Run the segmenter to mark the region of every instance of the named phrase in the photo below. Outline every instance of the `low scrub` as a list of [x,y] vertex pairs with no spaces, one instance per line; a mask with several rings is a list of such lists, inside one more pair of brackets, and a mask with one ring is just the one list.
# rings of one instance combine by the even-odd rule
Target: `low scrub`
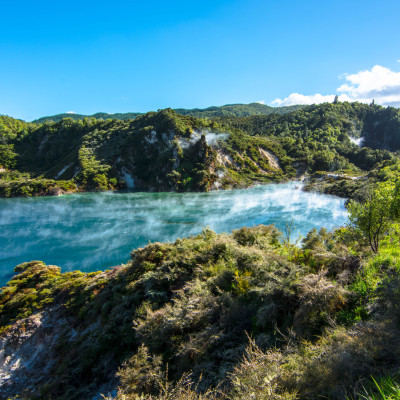
[[[153,243],[132,252],[130,263],[107,271],[90,273],[61,273],[59,268],[35,261],[17,266],[15,275],[0,293],[0,321],[2,338],[9,341],[24,325],[26,341],[39,335],[42,329],[55,338],[46,348],[46,357],[39,352],[32,361],[36,385],[22,389],[15,378],[9,387],[9,393],[28,399],[86,399],[96,392],[116,389],[116,399],[316,399],[324,396],[331,399],[360,398],[371,376],[395,375],[400,367],[400,357],[398,247],[389,237],[381,240],[380,253],[361,253],[345,232],[310,231],[300,248],[285,241],[273,225],[239,229],[229,234],[217,234],[207,229],[200,234],[171,243]],[[397,228],[393,225],[392,239],[397,240]],[[19,368],[12,373],[17,377]]]

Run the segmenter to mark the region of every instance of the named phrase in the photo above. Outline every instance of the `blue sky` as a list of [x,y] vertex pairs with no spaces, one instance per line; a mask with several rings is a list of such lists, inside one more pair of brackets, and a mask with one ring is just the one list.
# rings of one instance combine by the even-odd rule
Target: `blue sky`
[[268,1],[264,0],[119,1],[13,1],[1,0],[0,8],[0,113],[27,120],[69,111],[86,114],[102,111],[107,112],[149,111],[167,107],[189,108],[259,101],[275,105],[325,101],[338,93],[342,99],[368,101],[372,95],[379,103],[400,106],[400,1],[340,0],[331,1],[297,0]]

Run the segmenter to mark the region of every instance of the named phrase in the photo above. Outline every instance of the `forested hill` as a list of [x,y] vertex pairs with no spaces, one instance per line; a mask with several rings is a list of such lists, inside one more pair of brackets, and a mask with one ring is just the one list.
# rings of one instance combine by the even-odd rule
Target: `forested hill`
[[134,120],[100,120],[92,118],[81,120],[64,119],[56,123],[30,124],[19,122],[14,130],[10,130],[10,117],[0,117],[0,123],[5,127],[0,132],[0,164],[1,168],[0,195],[7,196],[59,193],[63,191],[80,190],[106,190],[127,187],[137,187],[145,190],[168,191],[205,191],[222,188],[246,187],[256,182],[281,181],[296,173],[291,160],[277,141],[245,135],[239,132],[228,132],[213,121],[180,115],[169,109],[156,112],[151,112],[138,117]]
[[369,105],[360,103],[338,102],[334,104],[330,103],[308,106],[302,109],[286,114],[257,115],[237,118],[229,116],[215,118],[219,122],[253,135],[283,137],[287,136],[300,138],[304,140],[312,138],[318,141],[322,141],[329,136],[337,140],[342,138],[341,133],[353,138],[363,138],[362,145],[375,149],[386,149],[392,151],[400,150],[400,110],[392,107],[384,107],[373,104]]
[[86,115],[74,113],[64,113],[51,116],[42,117],[31,122],[34,123],[41,124],[45,122],[58,122],[65,118],[69,118],[75,120],[81,120],[85,118],[106,119],[114,119],[123,120],[134,119],[138,116],[144,113],[129,112],[131,113],[115,113],[111,114],[103,112],[96,113],[91,115]]
[[203,109],[175,109],[175,112],[184,115],[190,115],[199,118],[214,118],[224,116],[239,117],[243,117],[255,115],[269,115],[274,113],[281,115],[285,114],[304,108],[304,105],[297,105],[281,107],[273,107],[258,103],[251,103],[249,104],[234,104],[217,107],[211,107]]
[[[182,115],[188,115],[200,118],[212,118],[226,116],[241,117],[255,115],[266,115],[274,113],[283,114],[291,112],[306,107],[301,105],[288,106],[284,107],[272,107],[258,103],[252,103],[248,104],[235,104],[220,106],[215,106],[202,109],[197,108],[193,109],[183,109],[185,108],[174,109],[175,112]],[[57,122],[64,118],[71,118],[75,120],[79,120],[88,117],[92,117],[98,119],[121,119],[119,120],[133,119],[142,114],[143,113],[128,112],[130,113],[116,113],[112,114],[104,113],[98,113],[91,115],[86,115],[71,113],[67,113],[43,117],[33,121],[35,123],[42,123],[46,121],[50,121]]]
[[[203,109],[175,109],[176,114],[192,116],[198,118],[210,118],[221,124],[235,129],[239,129],[251,135],[272,136],[290,136],[305,139],[309,134],[320,136],[329,131],[335,130],[340,133],[344,133],[353,138],[363,138],[363,146],[396,151],[400,148],[400,112],[398,108],[378,106],[374,104],[368,105],[360,103],[336,102],[309,106],[299,105],[284,107],[272,107],[258,103],[225,105],[220,107],[211,107]],[[40,124],[47,121],[58,122],[65,118],[79,120],[87,118],[121,120],[134,119],[142,113],[118,113],[114,114],[98,113],[91,115],[71,114],[67,113],[37,119],[32,123]]]
[[[26,196],[40,194],[56,194],[68,191],[106,190],[128,187],[159,191],[201,191],[247,187],[255,183],[278,182],[304,175],[320,177],[334,173],[337,179],[329,185],[310,187],[346,197],[360,198],[367,183],[385,179],[399,170],[397,156],[393,153],[400,149],[400,109],[355,103],[327,103],[307,107],[282,115],[273,114],[242,117],[222,116],[211,118],[200,118],[179,114],[170,109],[147,113],[128,120],[86,118],[78,120],[66,118],[56,122],[47,121],[42,124],[28,123],[0,115],[0,196]],[[362,139],[362,146],[355,144],[355,138]]]

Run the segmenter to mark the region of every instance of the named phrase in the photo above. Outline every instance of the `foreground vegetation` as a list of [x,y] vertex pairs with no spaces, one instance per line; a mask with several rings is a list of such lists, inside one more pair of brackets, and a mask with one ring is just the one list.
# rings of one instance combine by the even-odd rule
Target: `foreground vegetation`
[[[229,234],[218,234],[206,229],[199,235],[169,243],[154,243],[132,252],[131,262],[108,271],[85,274],[80,272],[61,273],[59,268],[34,261],[16,266],[16,275],[0,293],[0,316],[1,336],[7,352],[2,372],[11,375],[0,388],[0,394],[25,399],[79,399],[114,391],[113,398],[121,399],[316,399],[322,397],[332,399],[390,398],[396,394],[400,361],[400,323],[398,310],[400,305],[400,264],[399,185],[394,181],[377,186],[366,203],[350,206],[351,224],[333,232],[312,230],[303,240],[301,248],[292,244],[290,225],[283,236],[273,225],[239,229]],[[386,200],[384,206],[374,200],[383,194]],[[379,239],[377,244],[369,239],[372,232]]]

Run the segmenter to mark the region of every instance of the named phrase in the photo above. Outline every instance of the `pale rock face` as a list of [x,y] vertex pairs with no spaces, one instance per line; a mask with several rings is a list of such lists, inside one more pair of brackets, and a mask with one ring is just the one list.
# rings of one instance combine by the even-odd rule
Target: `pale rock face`
[[154,143],[158,142],[157,134],[156,131],[153,130],[149,135],[145,136],[145,138],[146,142],[150,144],[154,144]]
[[77,167],[75,167],[75,169],[74,173],[73,178],[77,176],[81,171],[81,168]]
[[73,165],[73,163],[70,163],[60,170],[54,178],[54,179],[58,179],[65,171]]
[[125,167],[123,167],[121,172],[121,176],[125,181],[127,185],[128,188],[134,188],[135,186],[135,182],[133,176],[127,171]]
[[179,165],[178,150],[175,148],[173,151],[173,159],[175,160],[173,164],[173,169],[177,169]]
[[162,140],[167,144],[171,144],[169,143],[173,140],[174,136],[174,133],[172,132],[168,133],[170,134],[164,133],[161,134]]
[[42,152],[44,146],[48,140],[49,138],[49,136],[45,136],[41,142],[39,146],[39,153]]
[[280,169],[279,161],[278,157],[277,157],[273,154],[272,153],[261,148],[259,148],[259,151],[261,155],[262,156],[268,160],[269,164],[272,169],[276,170]]
[[[59,367],[58,347],[61,337],[67,342],[85,336],[100,326],[99,321],[80,331],[75,330],[72,323],[62,310],[62,306],[55,306],[34,314],[27,318],[19,320],[6,331],[0,335],[0,399],[12,398],[26,391],[30,393],[37,393],[38,387],[47,383],[54,370]],[[105,393],[113,389],[115,382],[103,382],[95,391],[99,393]]]
[[[54,346],[59,337],[61,330],[58,333],[56,329],[67,322],[62,318],[55,322],[54,315],[50,316],[50,312],[38,312],[25,319],[20,320],[14,324],[11,328],[1,335],[0,340],[0,398],[7,398],[16,394],[21,393],[28,383],[30,384],[29,388],[33,389],[38,384],[45,378],[47,372],[56,364],[51,352],[54,352]],[[57,316],[57,310],[53,313]]]
[[219,190],[222,186],[221,180],[225,177],[226,173],[226,172],[222,170],[219,170],[215,172],[216,177],[217,175],[217,180],[214,182],[213,187],[214,190]]
[[229,154],[225,154],[219,151],[217,153],[217,162],[222,165],[227,166],[229,166],[233,164],[234,162],[232,158]]

